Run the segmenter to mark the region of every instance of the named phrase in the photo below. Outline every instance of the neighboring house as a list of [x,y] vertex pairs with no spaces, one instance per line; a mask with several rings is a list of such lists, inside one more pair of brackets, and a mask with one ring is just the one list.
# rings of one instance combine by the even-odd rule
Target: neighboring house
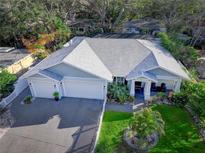
[[103,31],[101,30],[103,29],[97,28],[100,26],[96,25],[96,22],[91,19],[86,19],[82,20],[82,19],[80,20],[70,21],[67,23],[72,32],[78,35],[83,35],[87,34],[87,35],[98,32],[98,33]]
[[131,33],[138,34],[150,34],[154,35],[158,32],[166,32],[166,28],[156,20],[150,19],[144,20],[144,19],[142,20],[136,20],[128,21],[123,24],[122,31],[124,33],[133,34]]
[[4,69],[13,74],[17,74],[19,73],[33,64],[34,60],[32,54],[28,53],[26,49],[18,49],[7,47],[0,47],[0,70]]
[[129,88],[130,95],[135,96],[136,88],[141,87],[144,91],[144,96],[145,100],[149,100],[151,91],[153,85],[160,86],[165,85],[167,89],[178,91],[180,90],[181,81],[190,79],[174,58],[159,45],[156,43],[145,40],[131,39],[111,39],[97,38],[75,37],[63,48],[52,54],[22,76],[22,78],[27,78],[31,92],[34,97],[53,98],[53,92],[58,91],[61,97],[74,97],[96,99],[105,99],[107,94],[107,86],[109,82],[119,82],[127,84]]

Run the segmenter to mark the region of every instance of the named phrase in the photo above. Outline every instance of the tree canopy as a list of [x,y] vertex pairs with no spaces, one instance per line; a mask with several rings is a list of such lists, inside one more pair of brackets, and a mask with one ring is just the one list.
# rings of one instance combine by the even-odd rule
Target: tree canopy
[[58,31],[68,31],[70,24],[78,20],[87,19],[92,19],[97,27],[101,28],[105,32],[112,32],[121,26],[124,21],[135,19],[143,19],[148,18],[157,19],[167,27],[168,31],[175,32],[190,31],[194,37],[191,43],[195,43],[203,31],[201,28],[204,23],[205,11],[205,1],[203,0],[154,0],[1,0],[0,5],[0,46],[13,45],[17,46],[22,45],[22,38],[25,37],[38,36],[38,34],[46,33],[47,34]]

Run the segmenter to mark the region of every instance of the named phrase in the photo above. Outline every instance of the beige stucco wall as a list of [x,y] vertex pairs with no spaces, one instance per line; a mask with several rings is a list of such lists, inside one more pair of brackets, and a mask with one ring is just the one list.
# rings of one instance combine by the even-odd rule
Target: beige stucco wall
[[35,60],[33,55],[28,55],[28,56],[24,58],[10,66],[6,68],[7,71],[13,74],[17,74],[18,73],[24,69],[25,69],[32,65],[34,61]]

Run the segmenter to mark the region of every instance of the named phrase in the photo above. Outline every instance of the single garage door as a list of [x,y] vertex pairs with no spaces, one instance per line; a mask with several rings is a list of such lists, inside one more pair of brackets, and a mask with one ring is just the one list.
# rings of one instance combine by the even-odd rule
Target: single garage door
[[32,80],[32,86],[35,96],[35,97],[48,98],[53,98],[53,93],[56,91],[54,85],[55,85],[53,81],[48,79],[44,80],[46,79],[34,79],[36,80]]
[[98,99],[104,99],[104,82],[99,80],[100,81],[92,80],[66,80],[63,82],[64,90],[64,95],[67,97],[77,97],[81,98]]

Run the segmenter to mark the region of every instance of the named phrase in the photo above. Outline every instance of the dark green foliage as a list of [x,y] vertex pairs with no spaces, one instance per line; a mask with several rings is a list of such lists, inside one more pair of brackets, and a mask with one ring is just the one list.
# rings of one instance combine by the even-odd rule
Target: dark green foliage
[[31,104],[32,102],[32,96],[28,95],[30,96],[26,96],[24,99],[24,103],[27,104]]
[[108,98],[111,99],[116,99],[114,100],[121,102],[119,103],[123,103],[128,100],[129,95],[129,91],[127,86],[126,85],[113,82],[114,83],[109,84],[108,87]]
[[160,113],[157,111],[152,111],[151,109],[147,108],[143,110],[142,111],[136,112],[130,121],[130,127],[133,132],[138,136],[142,138],[148,137],[149,136],[155,133],[159,134],[160,135],[164,135],[164,126],[165,124],[162,118]]
[[53,95],[55,97],[59,97],[59,92],[54,92]]
[[182,107],[183,107],[188,103],[188,99],[187,94],[186,94],[182,92],[177,92],[179,93],[174,93],[172,98],[172,102],[176,105]]
[[187,102],[190,107],[191,105],[192,110],[201,117],[205,117],[205,82],[186,82],[183,84],[182,91],[181,93],[185,93],[183,94],[186,95]]
[[4,95],[2,96],[8,95],[8,93],[9,93],[14,89],[13,85],[17,78],[14,74],[10,74],[10,73],[6,71],[2,71],[0,74],[0,93]]
[[35,55],[40,59],[43,59],[47,57],[48,55],[48,53],[44,52],[39,52]]
[[164,48],[165,48],[170,52],[171,52],[174,57],[178,60],[179,60],[184,63],[183,64],[189,68],[192,68],[196,66],[197,60],[199,56],[197,50],[192,47],[188,46],[186,46],[181,42],[180,41],[175,39],[174,36],[169,36],[168,34],[164,33],[159,33],[158,35],[161,39],[162,44]]

